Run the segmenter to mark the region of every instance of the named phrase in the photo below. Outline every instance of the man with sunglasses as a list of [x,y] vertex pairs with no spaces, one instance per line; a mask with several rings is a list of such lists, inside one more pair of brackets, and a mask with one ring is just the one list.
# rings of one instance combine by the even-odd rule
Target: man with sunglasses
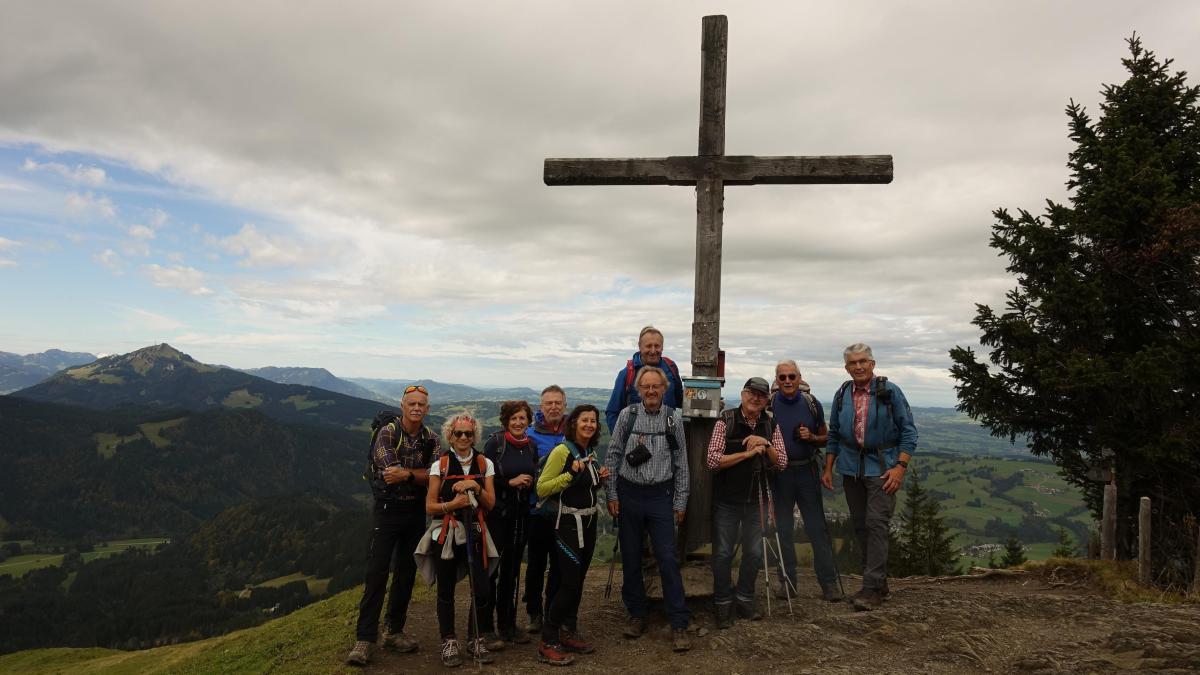
[[[814,570],[825,600],[835,602],[842,599],[825,518],[819,465],[821,449],[827,444],[828,432],[821,403],[811,394],[809,385],[803,381],[796,362],[791,359],[778,362],[775,370],[778,389],[773,398],[771,406],[787,451],[786,468],[777,476],[774,496],[779,536],[784,543],[794,541],[794,507],[799,507],[805,531],[812,546]],[[796,554],[793,546],[784,546],[782,553],[787,579],[796,582]],[[795,589],[784,589],[782,579],[776,595],[783,598],[795,594]]]
[[832,489],[834,467],[842,476],[844,489],[863,563],[862,589],[852,598],[855,610],[866,611],[879,607],[889,594],[886,566],[888,556],[890,523],[896,505],[896,494],[903,482],[911,456],[915,453],[918,436],[911,411],[902,391],[885,377],[875,377],[873,353],[869,345],[857,343],[844,349],[845,369],[851,378],[838,389],[831,407],[827,455],[821,482],[828,489]]
[[372,480],[374,499],[371,531],[364,590],[360,603],[356,631],[356,642],[346,659],[347,664],[363,666],[369,662],[371,645],[378,639],[379,622],[389,571],[396,560],[382,641],[383,646],[404,653],[415,651],[419,644],[403,632],[417,569],[413,554],[426,527],[425,499],[429,478],[429,467],[440,454],[440,442],[437,434],[422,423],[429,409],[428,393],[424,386],[414,385],[406,388],[401,399],[401,413],[396,419],[380,427],[371,451],[373,467],[381,477],[384,485]]

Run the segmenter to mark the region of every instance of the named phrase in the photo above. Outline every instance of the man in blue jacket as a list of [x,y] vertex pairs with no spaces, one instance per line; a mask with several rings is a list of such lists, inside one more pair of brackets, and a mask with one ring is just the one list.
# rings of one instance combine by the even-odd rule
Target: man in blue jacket
[[664,338],[662,333],[651,324],[640,330],[638,341],[638,350],[617,375],[611,396],[606,408],[606,421],[611,435],[614,431],[614,426],[621,411],[631,404],[642,402],[635,384],[635,375],[644,365],[660,368],[668,375],[669,387],[663,399],[662,404],[679,411],[682,407],[683,387],[678,369],[675,362],[663,355]]
[[837,390],[831,408],[827,453],[821,484],[832,491],[834,466],[841,475],[855,533],[863,558],[863,587],[853,598],[855,610],[865,611],[879,607],[889,593],[886,574],[890,521],[895,509],[896,493],[902,484],[917,443],[917,432],[909,406],[901,390],[886,378],[874,376],[875,361],[870,346],[857,342],[844,350],[845,369],[852,378]]
[[[529,616],[528,633],[540,634],[546,610],[558,588],[558,573],[554,551],[555,540],[554,521],[549,518],[542,517],[536,506],[536,491],[531,496],[535,505],[531,509],[528,524],[528,552],[523,601]],[[555,383],[544,388],[541,394],[539,409],[527,433],[536,446],[538,459],[542,460],[564,439],[566,396],[564,389]]]

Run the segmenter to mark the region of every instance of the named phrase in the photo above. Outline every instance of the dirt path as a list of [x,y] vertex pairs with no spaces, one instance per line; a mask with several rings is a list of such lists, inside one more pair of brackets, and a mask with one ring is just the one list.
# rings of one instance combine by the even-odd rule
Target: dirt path
[[[513,645],[496,656],[496,662],[481,669],[472,664],[456,669],[462,672],[514,673],[523,672],[611,673],[615,672],[676,673],[1080,673],[1128,671],[1171,673],[1200,673],[1200,605],[1121,604],[1077,587],[1055,586],[1040,578],[997,578],[944,581],[926,579],[892,580],[893,597],[879,610],[858,614],[845,604],[820,602],[814,578],[802,576],[793,619],[774,602],[775,615],[760,622],[738,622],[729,630],[715,630],[708,598],[688,598],[693,614],[693,650],[679,655],[671,652],[668,628],[661,607],[652,607],[648,634],[637,640],[626,640],[619,635],[626,616],[616,591],[612,600],[603,600],[604,573],[591,572],[580,617],[581,631],[596,643],[596,653],[578,656],[575,665],[561,670],[537,662],[533,645]],[[409,632],[422,642],[416,654],[402,655],[378,651],[366,674],[442,672],[432,593],[410,607]],[[847,579],[847,591],[857,590],[857,579]],[[458,617],[464,616],[465,604],[460,604]]]

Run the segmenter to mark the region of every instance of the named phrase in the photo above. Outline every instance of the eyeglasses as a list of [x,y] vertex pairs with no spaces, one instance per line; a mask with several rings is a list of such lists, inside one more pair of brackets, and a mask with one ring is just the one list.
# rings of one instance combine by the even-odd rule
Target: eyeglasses
[[406,387],[402,394],[406,395],[415,391],[424,394],[428,396],[428,390],[424,386],[418,385],[411,385]]
[[859,360],[845,362],[846,367],[864,367],[875,362],[871,359],[857,359]]
[[451,432],[454,438],[473,438],[476,432],[469,430],[456,430]]
[[783,374],[779,374],[776,376],[778,380],[783,381],[789,381],[799,379],[799,375],[792,373],[785,373]]

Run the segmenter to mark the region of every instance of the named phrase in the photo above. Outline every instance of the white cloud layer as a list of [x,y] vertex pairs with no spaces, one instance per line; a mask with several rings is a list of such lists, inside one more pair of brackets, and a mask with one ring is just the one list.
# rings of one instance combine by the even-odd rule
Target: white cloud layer
[[[1121,81],[1125,39],[1136,29],[1149,47],[1193,73],[1200,70],[1200,3],[964,3],[945,1],[908,3],[606,3],[514,2],[310,3],[302,13],[283,3],[9,3],[0,36],[0,143],[29,143],[116,161],[237,209],[260,215],[218,233],[143,202],[126,206],[103,170],[85,163],[25,160],[27,174],[53,173],[81,186],[67,196],[68,213],[83,218],[138,214],[126,241],[107,244],[95,261],[117,270],[122,256],[152,256],[149,243],[182,250],[166,231],[202,230],[189,267],[178,256],[140,267],[154,284],[204,298],[214,316],[239,318],[244,341],[225,326],[189,326],[188,344],[210,346],[212,361],[232,362],[231,348],[262,348],[238,356],[260,366],[292,354],[349,374],[412,375],[470,382],[608,384],[645,322],[663,326],[671,355],[686,362],[691,324],[695,200],[687,187],[545,187],[541,177],[544,157],[666,156],[696,153],[700,16],[725,11],[729,16],[728,154],[893,154],[897,173],[891,186],[734,186],[726,190],[722,345],[729,354],[730,380],[760,373],[780,358],[796,358],[822,385],[837,386],[841,347],[861,339],[875,345],[882,370],[929,402],[951,404],[947,349],[978,339],[970,321],[977,301],[999,306],[1012,282],[988,244],[992,208],[1040,208],[1045,198],[1063,199],[1068,142],[1063,107],[1072,97],[1096,113],[1100,84]],[[266,325],[296,338],[293,352],[274,349]]]

